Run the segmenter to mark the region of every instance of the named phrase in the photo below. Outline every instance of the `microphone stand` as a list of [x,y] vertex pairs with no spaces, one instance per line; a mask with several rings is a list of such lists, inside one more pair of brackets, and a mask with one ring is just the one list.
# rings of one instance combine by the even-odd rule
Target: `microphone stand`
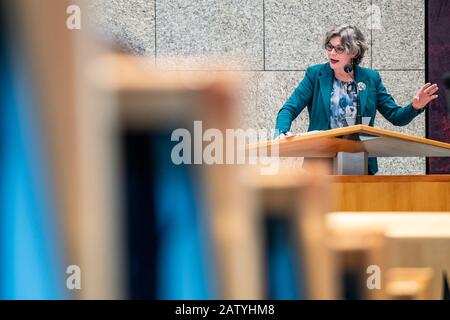
[[[335,159],[334,164],[334,169],[337,174],[342,174],[346,169],[351,168],[359,167],[364,174],[368,174],[368,151],[362,151],[360,152],[338,152]],[[355,125],[359,125],[362,124],[362,120],[360,104],[359,91],[358,85],[355,80],[356,76],[354,71],[354,73],[352,77],[352,72],[354,69],[353,65],[348,64],[344,66],[344,71],[349,74],[352,79],[354,84],[357,97],[356,106],[356,112]],[[344,135],[342,138],[354,141],[361,141],[360,134],[358,133],[351,133],[353,134]],[[362,91],[366,88],[364,88],[360,91]]]
[[[344,71],[348,74],[349,74],[353,81],[355,87],[356,95],[356,110],[355,125],[359,125],[362,124],[362,119],[360,103],[359,90],[358,85],[355,80],[356,78],[356,68],[353,67],[353,65],[348,64],[344,67]],[[354,72],[353,77],[352,75],[352,71]]]
[[[352,64],[348,64],[344,66],[344,71],[352,78],[354,87],[355,87],[357,101],[356,99],[356,114],[355,121],[354,125],[358,125],[362,123],[362,119],[360,110],[360,106],[359,91],[358,86],[355,80],[355,75],[354,73],[352,77],[352,73],[354,70],[354,68]],[[359,134],[355,133],[354,134],[350,134],[345,136],[347,139],[355,141],[360,141],[360,139]]]

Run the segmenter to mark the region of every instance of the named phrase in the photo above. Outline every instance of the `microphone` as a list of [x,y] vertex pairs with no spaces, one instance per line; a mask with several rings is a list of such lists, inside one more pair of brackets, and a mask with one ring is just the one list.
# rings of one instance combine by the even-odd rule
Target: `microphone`
[[353,70],[353,66],[351,64],[347,64],[344,66],[344,70],[345,72],[350,74]]
[[[359,125],[362,124],[362,117],[361,113],[360,100],[359,93],[360,91],[364,91],[366,87],[364,83],[360,82],[362,83],[357,84],[355,83],[356,95],[357,100],[356,103],[356,112],[355,125]],[[344,67],[344,71],[352,77],[353,82],[355,82],[354,77],[350,74],[352,73],[354,69],[353,65],[347,63]]]
[[443,75],[443,80],[445,87],[445,92],[447,108],[447,112],[449,117],[450,117],[450,72],[448,72]]

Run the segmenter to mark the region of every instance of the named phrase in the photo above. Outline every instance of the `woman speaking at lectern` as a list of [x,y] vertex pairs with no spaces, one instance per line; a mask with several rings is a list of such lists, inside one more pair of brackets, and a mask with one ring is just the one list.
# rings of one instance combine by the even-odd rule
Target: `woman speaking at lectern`
[[[421,87],[410,103],[404,107],[397,105],[393,98],[387,91],[382,82],[379,72],[359,66],[368,47],[364,36],[358,28],[350,25],[342,25],[327,32],[323,44],[329,62],[322,64],[314,65],[307,68],[305,76],[279,111],[276,120],[275,137],[280,139],[293,135],[289,132],[292,122],[306,106],[308,110],[310,121],[308,131],[333,129],[345,126],[355,120],[357,103],[357,90],[359,90],[359,100],[360,113],[362,117],[370,117],[369,125],[373,126],[377,109],[391,124],[398,126],[406,125],[422,112],[427,104],[438,97],[436,94],[438,90],[437,85],[428,83]],[[375,174],[378,170],[376,158],[369,158],[368,174]]]

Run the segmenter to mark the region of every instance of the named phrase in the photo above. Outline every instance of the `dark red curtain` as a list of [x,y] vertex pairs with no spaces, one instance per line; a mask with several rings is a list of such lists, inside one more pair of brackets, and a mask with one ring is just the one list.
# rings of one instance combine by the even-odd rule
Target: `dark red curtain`
[[[427,110],[427,137],[439,141],[450,143],[450,119],[447,115],[447,109],[445,97],[443,78],[444,74],[450,72],[450,0],[430,0],[426,2],[427,17],[426,30],[426,43],[427,47],[426,62],[426,73],[428,82],[437,83],[439,87],[439,98],[434,101]],[[427,174],[450,174],[450,157],[445,158],[428,158],[427,163]]]

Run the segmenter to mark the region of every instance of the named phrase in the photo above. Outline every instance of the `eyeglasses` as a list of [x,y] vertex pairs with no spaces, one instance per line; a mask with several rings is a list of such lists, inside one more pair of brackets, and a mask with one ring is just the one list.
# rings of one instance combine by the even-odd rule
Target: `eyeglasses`
[[345,48],[344,47],[340,45],[336,46],[336,47],[332,45],[332,44],[328,42],[325,46],[325,49],[329,52],[330,52],[334,49],[337,54],[342,54],[345,50]]

